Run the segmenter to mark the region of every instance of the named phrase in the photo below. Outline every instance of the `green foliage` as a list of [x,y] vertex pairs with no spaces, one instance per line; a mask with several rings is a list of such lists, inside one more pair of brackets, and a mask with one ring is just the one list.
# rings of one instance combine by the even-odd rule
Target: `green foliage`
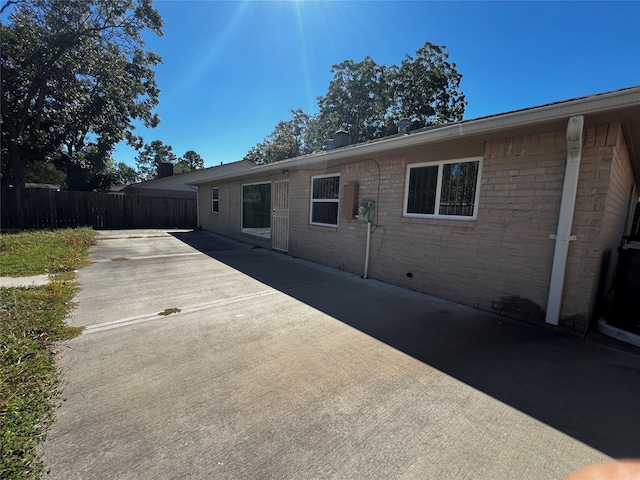
[[[81,328],[67,326],[64,321],[76,290],[72,272],[58,275],[45,286],[22,288],[0,288],[0,393],[0,479],[39,479],[45,470],[36,448],[46,437],[47,429],[54,420],[55,408],[59,393],[60,372],[55,363],[55,342],[72,338],[81,332]],[[86,260],[90,246],[94,241],[94,232],[87,229],[49,232],[29,232],[2,236],[2,270],[4,275],[13,269],[5,267],[5,253],[10,251],[10,257],[31,257],[36,252],[36,259],[25,258],[21,261],[12,261],[18,265],[31,265],[30,270],[40,273],[50,271],[50,265],[62,266],[66,264],[65,270],[76,268]],[[62,242],[66,247],[57,250],[53,245]],[[48,255],[38,251],[37,245],[41,245]],[[59,253],[64,255],[59,258],[55,257]]]
[[140,140],[133,133],[133,121],[139,121],[149,127],[156,126],[159,120],[153,109],[157,106],[159,93],[153,68],[162,61],[158,56],[143,49],[142,32],[149,29],[161,36],[162,20],[149,0],[103,0],[81,1],[55,0],[34,0],[16,3],[6,26],[0,24],[2,73],[2,151],[3,183],[22,186],[27,170],[32,163],[51,164],[81,186],[86,177],[102,170],[114,146],[123,139],[137,145]]
[[137,171],[139,180],[144,181],[152,180],[157,178],[160,163],[175,163],[177,159],[176,155],[174,154],[170,145],[165,145],[161,140],[154,140],[149,144],[145,144],[136,157]]
[[66,170],[66,188],[75,191],[108,191],[115,179],[115,169],[113,166],[113,161],[110,157],[106,157],[95,145],[90,145],[75,154],[76,161],[72,162],[60,162],[61,167]]
[[134,169],[123,162],[118,162],[114,169],[114,183],[128,185],[136,183],[137,179],[137,173]]
[[136,157],[137,170],[136,173],[138,180],[143,181],[153,180],[157,178],[160,163],[173,163],[173,172],[175,175],[189,172],[199,169],[204,168],[204,160],[198,153],[192,150],[188,150],[182,157],[177,158],[173,151],[173,147],[165,144],[159,140],[154,140],[149,144],[145,144]]
[[204,168],[204,161],[202,157],[196,152],[192,150],[188,150],[182,157],[180,157],[174,167],[174,173],[177,174],[189,172]]
[[320,110],[318,117],[319,131],[322,141],[326,138],[332,138],[336,131],[342,129],[349,132],[354,143],[361,142],[383,136],[387,133],[385,129],[385,122],[392,103],[390,87],[393,70],[377,64],[371,57],[367,56],[363,61],[355,63],[350,59],[332,67],[331,72],[335,75],[330,84],[326,95],[318,99]]
[[[36,446],[44,440],[47,426],[52,422],[54,414],[52,396],[56,395],[58,375],[52,355],[32,339],[22,338],[15,333],[9,333],[2,331],[0,335],[0,357],[3,366],[0,366],[0,381],[2,385],[0,396],[0,414],[2,418],[0,429],[0,477],[8,479],[18,479],[39,478],[43,470],[43,464],[37,456]],[[1,288],[0,294],[6,290]]]
[[96,232],[88,228],[47,231],[33,231],[9,234],[1,234],[0,239],[0,273],[5,276],[18,276],[42,274],[52,274],[74,270],[81,267],[86,258],[88,248],[95,243]]
[[0,288],[0,372],[0,473],[0,478],[39,478],[43,465],[37,454],[36,446],[45,439],[47,429],[54,419],[55,402],[59,392],[59,373],[52,350],[55,341],[73,338],[80,333],[82,329],[68,326],[63,322],[76,289],[72,282],[51,281],[47,286],[20,288]]
[[292,118],[289,120],[280,121],[276,126],[273,132],[262,142],[251,149],[244,158],[258,164],[267,164],[313,152],[311,138],[309,137],[311,117],[299,109],[290,111]]
[[360,62],[346,61],[334,66],[331,71],[334,75],[326,95],[318,99],[320,111],[317,117],[315,137],[332,138],[334,132],[340,129],[348,130],[355,144],[397,133],[397,122],[404,117],[409,118],[414,128],[462,120],[466,103],[464,94],[458,92],[461,76],[456,69],[456,65],[449,62],[445,47],[426,42],[424,46],[416,51],[415,58],[407,54],[399,67],[395,65],[388,67],[376,64],[370,56]]
[[406,55],[400,65],[385,66],[379,65],[368,55],[360,63],[349,59],[332,67],[333,78],[329,84],[327,94],[318,98],[319,113],[311,117],[300,110],[292,111],[292,120],[279,122],[273,132],[261,143],[252,148],[244,158],[255,163],[269,163],[321,150],[326,139],[332,138],[338,130],[347,130],[355,144],[397,133],[397,122],[404,117],[409,118],[414,129],[432,125],[462,120],[466,104],[464,94],[458,91],[462,75],[457,72],[455,64],[449,62],[445,47],[426,42],[424,46],[416,51],[415,57]]
[[66,177],[65,173],[57,169],[54,164],[46,162],[31,162],[26,169],[26,176],[25,178],[26,182],[52,184],[62,186],[66,184]]
[[394,70],[392,77],[392,94],[394,101],[392,108],[392,116],[399,119],[403,117],[411,119],[413,128],[462,120],[466,103],[464,94],[457,91],[462,77],[456,70],[456,65],[448,62],[449,55],[445,52],[445,47],[428,42],[416,52],[415,58],[407,54],[400,67]]

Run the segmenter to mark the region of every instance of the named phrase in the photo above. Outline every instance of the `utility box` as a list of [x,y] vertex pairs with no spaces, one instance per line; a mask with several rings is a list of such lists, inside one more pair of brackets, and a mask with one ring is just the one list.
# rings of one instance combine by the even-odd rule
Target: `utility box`
[[343,191],[342,208],[341,215],[341,219],[348,220],[352,220],[357,217],[358,211],[358,204],[359,184],[355,183],[344,184]]
[[358,219],[362,221],[372,222],[374,218],[374,203],[376,202],[370,201],[360,201],[358,205]]

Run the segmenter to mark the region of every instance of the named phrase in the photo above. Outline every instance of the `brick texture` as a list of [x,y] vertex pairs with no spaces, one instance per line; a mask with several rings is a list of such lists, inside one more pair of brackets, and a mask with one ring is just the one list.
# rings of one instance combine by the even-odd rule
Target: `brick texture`
[[602,311],[606,295],[610,288],[617,258],[617,247],[620,243],[629,214],[632,188],[634,184],[631,163],[620,123],[612,123],[585,127],[581,167],[573,226],[573,233],[579,239],[571,245],[568,258],[561,319],[566,327],[583,332],[590,321],[594,321]]
[[[340,174],[340,184],[359,183],[359,200],[374,200],[376,211],[372,229],[369,277],[508,316],[535,322],[544,322],[555,242],[548,236],[556,232],[566,159],[566,143],[564,129],[540,134],[486,141],[455,151],[441,148],[373,158],[344,164],[329,170],[292,172],[290,176],[290,215],[289,254],[359,274],[364,272],[366,233],[366,222],[340,219],[337,228],[309,225],[311,176],[332,173]],[[624,227],[632,179],[629,157],[619,124],[586,126],[573,233],[579,238],[570,245],[561,321],[566,328],[582,332],[593,314],[604,257],[611,257]],[[476,221],[407,218],[402,216],[407,164],[452,159],[483,156],[478,216]],[[210,208],[201,210],[201,224],[204,229],[263,245],[266,241],[240,235],[240,182],[220,183],[220,214],[210,214],[211,188],[200,188],[200,203]],[[609,278],[613,262],[604,269]]]

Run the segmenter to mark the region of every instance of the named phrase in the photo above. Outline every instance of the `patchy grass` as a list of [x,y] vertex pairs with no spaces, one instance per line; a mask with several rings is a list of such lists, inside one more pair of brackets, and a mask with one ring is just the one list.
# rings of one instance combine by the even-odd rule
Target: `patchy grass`
[[[45,286],[13,288],[0,288],[0,479],[36,479],[42,477],[44,466],[35,447],[46,438],[47,430],[53,420],[59,393],[60,372],[55,362],[55,346],[58,341],[72,338],[80,333],[83,329],[66,325],[65,320],[68,311],[73,307],[72,300],[77,288],[73,269],[80,267],[86,260],[90,246],[94,241],[87,228],[82,231],[29,232],[2,236],[3,273],[7,265],[13,266],[11,272],[52,273],[52,280]],[[18,257],[31,255],[36,258],[22,259]],[[61,247],[53,247],[51,243],[60,243]],[[34,246],[39,242],[42,246],[41,250]]]
[[177,308],[168,308],[163,311],[158,313],[158,315],[167,316],[172,314],[181,312],[181,309]]
[[72,271],[85,265],[87,257],[85,253],[90,246],[96,244],[96,232],[89,228],[80,228],[49,231],[27,231],[0,235],[0,274],[4,276],[24,276],[40,274],[54,274],[60,272]]

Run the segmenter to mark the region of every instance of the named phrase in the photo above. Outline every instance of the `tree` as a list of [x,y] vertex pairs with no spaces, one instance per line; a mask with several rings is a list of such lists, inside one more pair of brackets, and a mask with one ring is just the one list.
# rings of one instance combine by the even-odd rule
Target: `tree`
[[331,72],[334,76],[330,83],[326,95],[317,99],[320,110],[318,117],[318,134],[322,135],[322,142],[327,138],[332,138],[334,133],[339,129],[343,129],[349,132],[353,141],[357,143],[384,136],[385,132],[385,122],[391,103],[389,84],[390,69],[379,65],[368,55],[362,62],[355,62],[348,60],[332,67]]
[[33,162],[27,166],[25,174],[25,181],[31,183],[56,184],[54,185],[66,186],[66,181],[67,179],[66,174],[56,168],[55,165],[49,162]]
[[411,119],[413,128],[418,128],[430,125],[462,120],[466,104],[464,94],[458,92],[459,85],[462,75],[457,72],[455,63],[451,64],[447,60],[449,56],[444,50],[445,46],[440,46],[427,42],[422,48],[416,51],[416,58],[406,55],[399,68],[394,68],[393,74],[392,93],[393,102],[392,111],[394,120],[404,117]]
[[[113,185],[120,184],[129,185],[137,182],[137,172],[132,168],[123,162],[116,163],[112,158],[107,158],[103,165],[102,169],[95,171],[88,175],[83,171],[76,181],[83,181],[88,183],[90,188],[85,188],[85,190],[104,191],[109,191]],[[80,185],[71,189],[82,189]],[[73,175],[68,177],[72,179]]]
[[24,185],[26,171],[32,163],[49,163],[66,173],[84,170],[86,174],[104,167],[115,144],[124,139],[138,147],[141,140],[133,134],[133,121],[137,120],[149,127],[155,127],[159,120],[153,109],[157,106],[159,93],[153,68],[161,61],[160,57],[143,49],[142,32],[148,29],[161,36],[162,19],[149,0],[102,0],[80,1],[58,0],[34,0],[15,4],[8,26],[0,25],[2,48],[1,60],[2,74],[2,143],[7,146],[3,151],[3,184]]
[[114,167],[114,184],[120,184],[129,185],[137,182],[137,172],[130,166],[123,162],[118,162]]
[[136,157],[137,172],[139,180],[144,181],[152,180],[157,178],[160,163],[170,163],[175,164],[177,158],[170,145],[165,145],[161,140],[154,140],[149,144],[145,144]]
[[292,118],[288,120],[284,120],[280,121],[266,139],[251,149],[243,159],[256,163],[271,163],[313,152],[312,141],[308,134],[311,130],[309,124],[311,117],[299,109],[290,111]]
[[[412,120],[412,128],[419,128],[435,124],[460,121],[463,117],[466,104],[464,94],[458,92],[462,75],[457,72],[455,63],[448,63],[449,54],[445,52],[446,47],[426,42],[423,47],[417,50],[415,58],[407,54],[399,67],[395,65],[388,67],[377,65],[370,56],[358,63],[348,60],[332,67],[333,78],[329,85],[327,94],[319,98],[318,133],[330,138],[336,130],[343,129],[349,131],[354,142],[361,142],[397,133],[397,123],[403,116]],[[320,143],[316,140],[316,148]]]
[[59,169],[66,171],[66,189],[77,191],[108,191],[113,183],[115,183],[114,178],[113,161],[109,156],[105,156],[95,144],[90,144],[76,153],[74,161],[70,161],[62,154],[58,160],[60,164]]
[[190,172],[195,170],[204,168],[204,161],[202,157],[196,152],[192,150],[188,150],[182,157],[180,157],[174,167],[174,173],[177,174],[183,173]]
[[462,120],[466,104],[464,94],[458,92],[461,76],[457,71],[455,63],[449,63],[445,47],[426,42],[423,47],[417,50],[415,56],[406,55],[399,66],[393,65],[389,67],[378,65],[369,55],[360,62],[346,60],[332,67],[333,77],[324,96],[318,97],[319,113],[311,117],[300,110],[292,111],[293,119],[289,121],[281,121],[267,138],[249,151],[245,158],[251,161],[269,163],[322,149],[326,139],[333,138],[336,131],[341,129],[349,131],[353,142],[358,143],[397,133],[397,122],[404,117],[410,118],[413,129],[431,125]]

